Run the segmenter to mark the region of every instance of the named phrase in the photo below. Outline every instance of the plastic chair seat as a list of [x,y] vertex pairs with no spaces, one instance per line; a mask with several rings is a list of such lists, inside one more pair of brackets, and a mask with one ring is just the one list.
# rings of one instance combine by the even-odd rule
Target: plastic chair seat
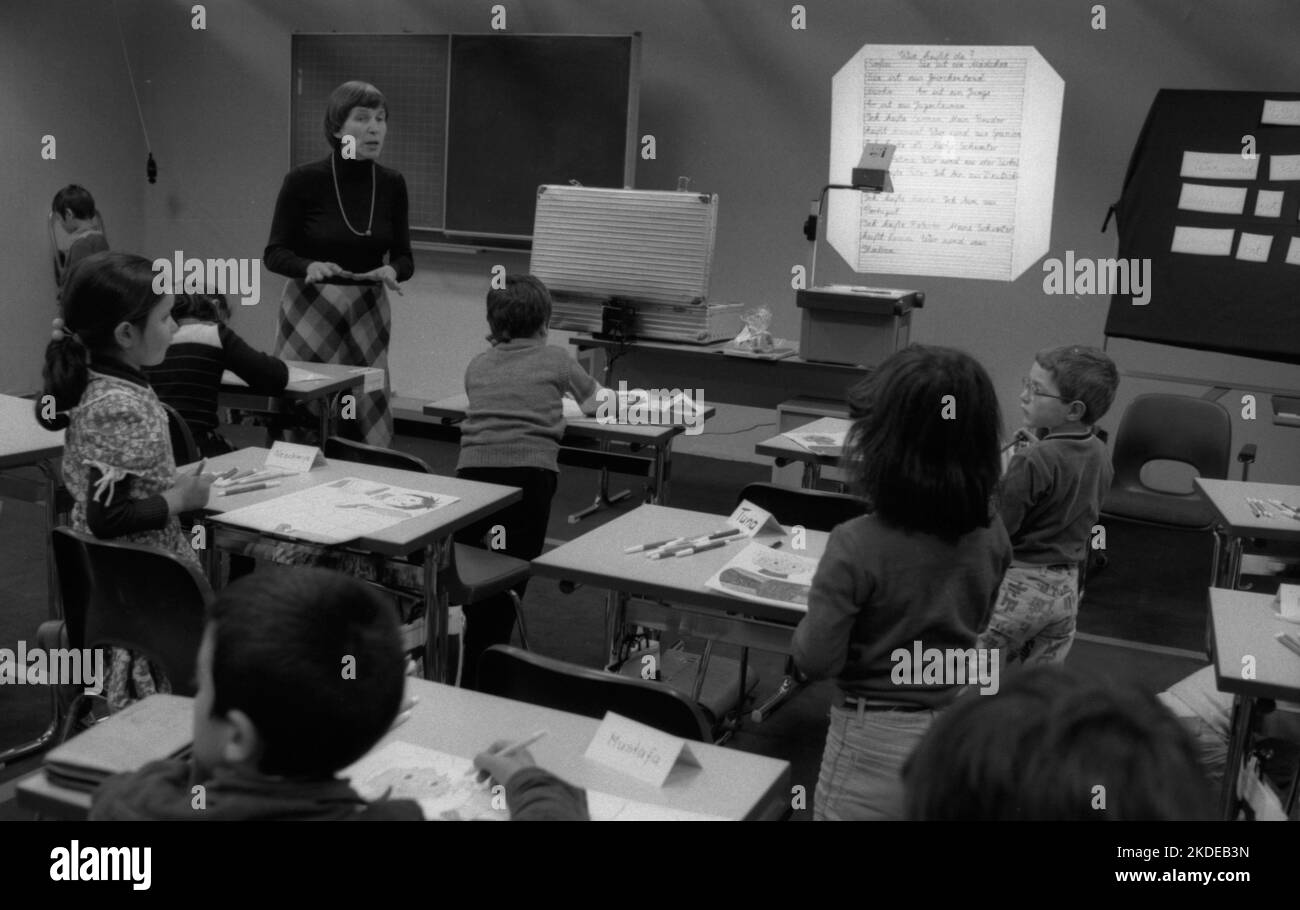
[[455,544],[454,565],[456,571],[444,579],[450,602],[460,604],[473,604],[513,589],[531,575],[531,563],[501,553],[462,544]]
[[1209,529],[1213,525],[1214,513],[1207,503],[1198,494],[1180,494],[1162,493],[1154,496],[1150,490],[1113,487],[1102,505],[1101,514],[1127,520],[1197,530]]

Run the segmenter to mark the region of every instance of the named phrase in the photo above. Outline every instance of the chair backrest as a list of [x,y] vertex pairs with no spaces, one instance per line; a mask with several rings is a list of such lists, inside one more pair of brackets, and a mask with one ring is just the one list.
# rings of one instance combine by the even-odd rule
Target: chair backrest
[[1152,393],[1138,396],[1127,408],[1118,427],[1113,453],[1114,486],[1121,488],[1143,488],[1159,493],[1140,480],[1143,467],[1156,460],[1179,462],[1191,466],[1202,478],[1225,479],[1229,476],[1231,456],[1231,419],[1226,409],[1216,401],[1179,395]]
[[418,457],[399,451],[360,443],[333,435],[325,441],[323,452],[326,459],[336,459],[380,467],[424,473],[433,473],[428,464]]
[[178,411],[170,405],[160,401],[167,414],[169,434],[173,452],[173,458],[176,465],[192,464],[200,459],[201,453],[195,441],[188,425]]
[[662,683],[634,679],[584,667],[505,645],[493,645],[482,654],[478,666],[477,687],[481,692],[599,719],[611,711],[675,736],[706,743],[712,740],[710,724],[700,707],[684,694]]
[[80,649],[84,647],[86,615],[88,611],[91,591],[90,572],[86,554],[82,541],[85,536],[66,527],[57,527],[52,530],[52,548],[59,588],[59,595],[69,648]]
[[92,648],[112,645],[138,651],[164,670],[175,694],[192,695],[195,691],[195,664],[204,628],[206,606],[215,595],[199,567],[160,547],[99,540],[87,534],[68,532],[77,536],[84,551],[90,584],[89,605],[85,617],[84,646]]
[[866,505],[861,499],[846,494],[791,488],[764,482],[748,484],[739,495],[736,502],[747,500],[772,514],[782,524],[799,525],[809,529],[829,532],[837,525],[866,513]]

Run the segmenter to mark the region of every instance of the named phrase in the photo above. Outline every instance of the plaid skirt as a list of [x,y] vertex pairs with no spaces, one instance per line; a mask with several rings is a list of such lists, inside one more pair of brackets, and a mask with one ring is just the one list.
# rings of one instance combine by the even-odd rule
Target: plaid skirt
[[383,283],[356,285],[313,283],[292,279],[286,283],[281,301],[276,353],[283,359],[384,369],[383,390],[368,394],[357,394],[355,421],[341,421],[343,429],[353,429],[347,434],[375,446],[390,447],[393,434],[387,355],[391,329],[390,306]]

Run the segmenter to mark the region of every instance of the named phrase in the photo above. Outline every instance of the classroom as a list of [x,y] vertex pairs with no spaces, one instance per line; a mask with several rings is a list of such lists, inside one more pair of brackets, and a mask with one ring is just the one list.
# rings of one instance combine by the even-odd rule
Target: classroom
[[[8,280],[0,360],[0,820],[192,817],[159,796],[214,763],[311,780],[300,805],[278,816],[254,792],[210,789],[211,817],[841,820],[1295,820],[1300,817],[1300,225],[1300,87],[1293,46],[1300,10],[1287,0],[1173,0],[532,0],[522,2],[18,0],[0,9],[6,212],[0,235]],[[285,708],[308,685],[345,693]],[[316,660],[318,676],[287,679],[278,667]],[[1118,754],[1144,771],[1121,780],[1106,762]],[[963,790],[974,767],[1008,772]]]

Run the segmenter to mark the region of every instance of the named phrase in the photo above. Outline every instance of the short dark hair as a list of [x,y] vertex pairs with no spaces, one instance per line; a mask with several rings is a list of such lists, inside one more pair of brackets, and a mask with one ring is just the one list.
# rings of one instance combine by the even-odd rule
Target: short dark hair
[[174,320],[189,318],[198,319],[203,321],[224,323],[228,322],[230,314],[229,304],[225,295],[220,293],[184,293],[176,296],[171,313]]
[[387,117],[390,113],[384,96],[376,87],[363,81],[352,80],[344,83],[335,89],[328,100],[323,122],[325,136],[332,148],[339,148],[342,140],[335,135],[346,122],[353,108],[358,107],[373,109],[382,109]]
[[490,340],[495,343],[531,337],[549,324],[552,308],[552,300],[549,291],[541,281],[532,275],[509,274],[505,278],[505,287],[500,289],[494,288],[487,293],[487,318],[491,332]]
[[903,768],[906,817],[915,820],[1174,820],[1209,819],[1213,814],[1208,782],[1198,763],[1195,748],[1184,727],[1154,696],[1132,685],[1122,687],[1103,679],[1087,679],[1062,667],[1046,666],[1022,671],[993,696],[968,694],[941,713]]
[[70,184],[58,191],[52,200],[52,211],[61,216],[65,210],[70,210],[75,217],[81,219],[90,219],[94,217],[96,210],[95,202],[90,192],[80,185]]
[[1112,359],[1099,348],[1073,345],[1042,350],[1036,354],[1035,361],[1051,375],[1064,402],[1081,401],[1086,407],[1081,423],[1092,426],[1106,414],[1114,400],[1119,382],[1118,371]]
[[844,449],[845,462],[857,490],[875,512],[888,523],[903,530],[933,533],[950,540],[991,522],[993,512],[991,504],[1000,473],[999,447],[1000,411],[993,385],[986,371],[973,357],[957,349],[914,344],[892,355],[850,391],[849,400],[853,421]]
[[263,746],[258,769],[263,773],[305,779],[330,777],[366,753],[384,735],[399,711],[404,687],[404,665],[395,609],[376,592],[352,576],[317,568],[278,568],[248,575],[225,587],[207,611],[213,634],[212,676],[214,717],[236,708],[247,714],[257,729]]

